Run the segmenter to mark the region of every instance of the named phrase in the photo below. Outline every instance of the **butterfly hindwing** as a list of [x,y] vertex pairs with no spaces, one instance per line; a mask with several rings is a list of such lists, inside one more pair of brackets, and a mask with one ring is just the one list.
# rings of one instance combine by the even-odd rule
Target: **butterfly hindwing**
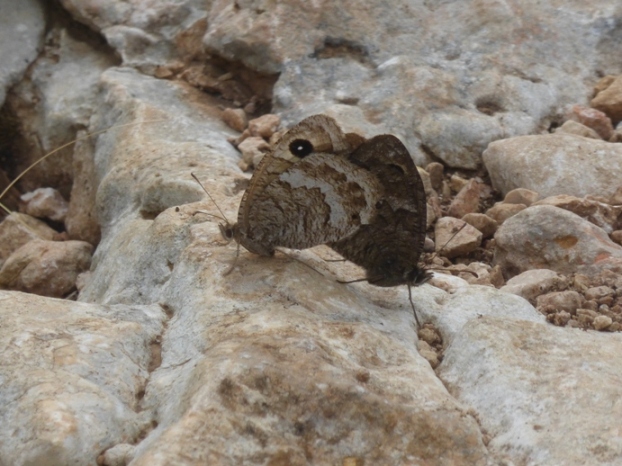
[[348,158],[352,164],[367,170],[377,178],[382,188],[381,199],[377,202],[372,222],[363,225],[352,235],[329,245],[350,261],[364,268],[368,282],[378,286],[394,286],[402,284],[415,284],[424,273],[417,265],[423,248],[426,226],[426,199],[423,183],[415,165],[407,149],[394,135],[379,135],[360,145]]

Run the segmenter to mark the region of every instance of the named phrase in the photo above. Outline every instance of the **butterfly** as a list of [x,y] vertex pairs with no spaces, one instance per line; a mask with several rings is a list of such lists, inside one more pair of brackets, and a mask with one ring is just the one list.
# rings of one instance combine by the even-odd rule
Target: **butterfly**
[[277,247],[300,249],[333,242],[352,235],[362,225],[370,223],[382,190],[376,177],[366,169],[353,165],[348,159],[349,154],[358,146],[364,142],[363,138],[352,133],[344,134],[333,118],[323,115],[315,115],[305,119],[289,130],[278,142],[273,151],[265,156],[256,168],[240,204],[237,224],[221,224],[221,232],[226,239],[232,239],[251,252],[263,256],[272,256]]
[[408,285],[409,297],[416,321],[420,325],[412,299],[410,287],[422,284],[431,278],[431,274],[418,266],[425,238],[426,222],[426,198],[422,180],[408,151],[397,137],[390,135],[380,135],[367,140],[353,133],[344,134],[333,118],[323,115],[314,115],[303,120],[288,131],[278,142],[274,150],[263,158],[257,167],[240,204],[237,224],[220,224],[223,237],[234,240],[252,253],[270,257],[278,247],[301,249],[327,244],[346,259],[362,267],[370,284],[383,287]]

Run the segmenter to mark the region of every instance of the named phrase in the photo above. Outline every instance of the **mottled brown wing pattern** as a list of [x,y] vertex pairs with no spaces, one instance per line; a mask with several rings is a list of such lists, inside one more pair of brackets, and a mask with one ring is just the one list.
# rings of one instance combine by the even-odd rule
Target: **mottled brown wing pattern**
[[382,187],[382,192],[371,222],[362,226],[352,235],[329,245],[350,261],[364,268],[368,282],[377,286],[389,287],[404,284],[414,285],[425,282],[429,277],[429,273],[419,268],[418,263],[425,239],[426,223],[426,199],[423,183],[409,152],[397,138],[391,135],[379,135],[361,145],[347,158],[352,164],[365,169],[376,176]]
[[267,256],[272,255],[276,247],[305,248],[327,243],[352,234],[362,222],[370,222],[379,189],[378,180],[366,169],[354,166],[347,160],[347,156],[363,139],[344,135],[333,119],[324,115],[315,115],[304,120],[287,132],[279,142],[272,153],[265,156],[255,172],[240,205],[237,224],[231,227],[232,235],[239,243],[251,252]]

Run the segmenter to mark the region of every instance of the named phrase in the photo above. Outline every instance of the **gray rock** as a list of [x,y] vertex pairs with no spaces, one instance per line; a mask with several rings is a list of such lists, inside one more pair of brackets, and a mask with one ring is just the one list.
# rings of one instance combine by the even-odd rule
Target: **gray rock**
[[0,48],[0,107],[4,103],[7,90],[20,80],[27,68],[36,58],[43,43],[45,28],[45,12],[42,4],[36,0],[25,0],[17,2],[10,0],[0,0],[0,44],[3,44]]
[[482,156],[494,187],[505,195],[510,191],[517,188],[526,188],[539,193],[541,198],[562,194],[566,194],[581,197],[592,194],[610,196],[615,192],[622,177],[622,145],[567,134],[558,133],[550,135],[524,136],[501,140],[490,144]]
[[94,465],[101,451],[118,443],[134,441],[148,427],[149,420],[139,412],[138,403],[149,377],[149,369],[156,355],[154,344],[163,330],[166,316],[159,306],[102,306],[47,298],[16,292],[0,291],[0,345],[3,349],[3,363],[0,367],[0,401],[3,407],[0,414],[0,456],[4,464],[55,464]]
[[72,176],[72,147],[66,145],[75,140],[77,127],[86,127],[95,106],[100,73],[115,63],[114,57],[86,42],[76,40],[64,29],[53,29],[48,33],[46,50],[29,69],[26,79],[22,80],[13,90],[7,100],[7,106],[13,112],[20,123],[19,132],[24,141],[20,156],[17,160],[17,172],[22,171],[33,163],[52,151],[57,151],[36,165],[21,182],[23,189],[30,191],[42,186],[56,187],[65,198],[69,198]]
[[496,246],[494,263],[500,265],[506,277],[511,277],[527,270],[546,268],[563,274],[582,273],[588,275],[596,274],[605,269],[619,270],[622,264],[622,248],[610,240],[605,231],[575,214],[553,206],[541,205],[527,208],[507,220],[500,226],[495,235]]
[[622,396],[621,366],[617,356],[622,350],[621,334],[600,334],[596,332],[550,326],[545,324],[486,316],[469,322],[446,350],[438,374],[453,395],[477,411],[482,428],[487,431],[491,439],[487,446],[491,453],[502,453],[514,464],[593,464],[616,465],[622,457],[622,448],[617,440],[618,418],[622,414],[621,407],[615,401]]
[[554,271],[546,269],[535,269],[528,270],[514,277],[507,281],[506,285],[501,288],[502,291],[518,295],[526,299],[531,302],[535,301],[536,297],[542,294],[567,288],[568,280]]

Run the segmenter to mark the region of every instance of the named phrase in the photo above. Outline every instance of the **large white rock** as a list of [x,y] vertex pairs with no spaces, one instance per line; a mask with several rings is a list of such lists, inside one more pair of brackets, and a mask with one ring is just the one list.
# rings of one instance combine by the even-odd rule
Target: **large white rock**
[[483,160],[490,176],[494,188],[505,194],[516,188],[526,188],[539,193],[541,198],[565,194],[580,197],[588,195],[610,196],[619,188],[622,175],[622,144],[615,144],[600,140],[560,133],[546,135],[513,137],[491,143],[483,154]]
[[595,275],[607,268],[616,271],[622,270],[622,248],[611,240],[603,229],[569,211],[549,205],[536,205],[525,209],[504,222],[495,234],[496,247],[494,258],[494,263],[500,265],[506,276],[511,277],[527,270],[547,268],[560,273],[569,275],[577,272],[589,275]]
[[0,291],[0,346],[2,353],[0,373],[0,462],[7,465],[58,465],[62,464],[93,465],[101,451],[118,443],[134,442],[149,425],[150,420],[140,413],[139,403],[150,375],[150,364],[157,363],[157,342],[164,328],[165,314],[158,305],[142,306],[103,306],[46,298],[24,293]]
[[545,324],[485,316],[480,319],[470,321],[447,349],[438,373],[452,394],[477,412],[481,426],[489,436],[488,448],[493,453],[503,454],[511,464],[554,465],[582,465],[586,464],[617,465],[622,461],[622,440],[619,433],[619,419],[622,414],[622,364],[618,356],[622,350],[622,337],[619,333],[611,334],[557,327]]

